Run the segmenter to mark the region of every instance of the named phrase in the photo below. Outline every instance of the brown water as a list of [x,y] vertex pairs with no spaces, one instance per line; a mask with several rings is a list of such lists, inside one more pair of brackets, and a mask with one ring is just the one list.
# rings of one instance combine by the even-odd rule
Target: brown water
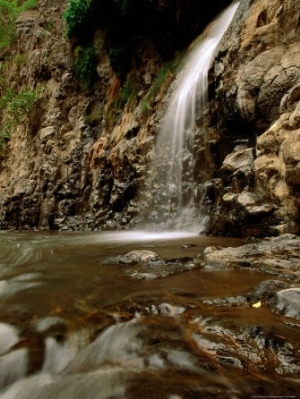
[[[277,394],[295,397],[300,391],[297,376],[299,372],[299,328],[266,308],[255,309],[245,302],[232,306],[217,306],[212,304],[212,299],[243,295],[252,290],[255,285],[268,277],[250,270],[206,271],[198,268],[149,281],[132,279],[126,273],[126,267],[118,265],[118,256],[137,249],[150,249],[165,259],[184,257],[194,257],[209,245],[236,246],[243,244],[243,240],[203,237],[180,233],[149,234],[144,232],[86,233],[34,233],[2,232],[0,239],[0,399],[31,399],[158,398],[174,399],[193,398],[246,398]],[[182,244],[195,244],[189,248],[182,248]]]

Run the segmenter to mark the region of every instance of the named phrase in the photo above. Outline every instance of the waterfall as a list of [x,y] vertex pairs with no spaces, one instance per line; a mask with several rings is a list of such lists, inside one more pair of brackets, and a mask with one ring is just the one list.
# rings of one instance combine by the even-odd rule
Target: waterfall
[[200,194],[195,180],[194,159],[194,141],[196,129],[196,119],[203,114],[208,102],[208,73],[215,50],[227,29],[237,9],[239,3],[233,2],[214,22],[209,28],[205,38],[193,49],[175,83],[175,87],[173,92],[157,139],[154,160],[154,181],[151,191],[153,196],[152,211],[149,218],[150,223],[165,229],[194,231],[201,232],[206,224],[207,218],[204,214],[201,204],[205,189],[205,183]]

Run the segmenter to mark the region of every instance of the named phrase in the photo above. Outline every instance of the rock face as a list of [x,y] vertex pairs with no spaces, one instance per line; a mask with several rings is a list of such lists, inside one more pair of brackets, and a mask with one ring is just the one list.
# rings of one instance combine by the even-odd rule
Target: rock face
[[[32,90],[38,86],[42,87],[42,95],[29,119],[12,130],[6,151],[1,155],[0,188],[1,207],[0,228],[34,228],[71,230],[82,229],[112,229],[127,228],[139,222],[140,209],[139,192],[143,187],[163,104],[164,94],[173,77],[171,73],[167,75],[164,83],[156,90],[154,98],[148,101],[147,96],[155,84],[155,80],[164,63],[163,52],[169,42],[167,24],[171,30],[173,47],[168,52],[168,57],[174,50],[175,37],[180,36],[181,46],[202,30],[212,16],[223,6],[227,5],[230,1],[214,1],[209,14],[203,18],[195,9],[195,4],[177,1],[175,8],[171,1],[157,1],[157,16],[161,20],[150,33],[145,26],[136,25],[140,33],[147,34],[147,41],[135,36],[131,41],[132,52],[131,69],[123,82],[112,69],[105,40],[105,34],[99,30],[95,32],[93,44],[97,52],[97,81],[92,90],[83,89],[74,74],[73,59],[76,53],[71,40],[66,40],[62,15],[68,1],[58,3],[52,0],[40,0],[37,9],[24,12],[17,18],[18,45],[11,46],[8,60],[4,52],[0,59],[0,67],[4,70],[8,88]],[[149,7],[153,10],[153,2],[146,1],[137,3],[138,10]],[[1,86],[1,94],[7,89]]]
[[[140,191],[146,192],[144,198],[151,198],[151,193],[147,192],[147,176],[156,135],[165,105],[167,89],[174,78],[174,73],[168,72],[153,99],[149,100],[165,61],[163,55],[164,43],[170,42],[162,28],[161,40],[154,40],[142,41],[136,37],[130,71],[122,82],[112,70],[103,32],[97,31],[94,38],[98,56],[97,81],[91,91],[84,90],[74,76],[73,64],[74,50],[71,42],[66,40],[62,14],[68,2],[57,3],[51,0],[40,0],[37,9],[21,14],[17,20],[18,46],[12,48],[9,67],[5,69],[6,79],[10,88],[36,88],[39,84],[44,90],[34,111],[27,122],[19,125],[13,130],[5,153],[1,155],[0,188],[1,209],[0,228],[101,229],[114,229],[127,228],[139,223],[146,204],[140,200]],[[209,182],[206,201],[210,208],[209,232],[222,235],[249,236],[275,235],[299,230],[299,202],[300,160],[298,151],[300,134],[300,43],[299,2],[292,0],[280,1],[242,0],[234,22],[219,47],[210,74],[210,111],[199,117],[197,138],[195,143],[196,173],[199,185]],[[157,1],[161,19],[168,18],[172,26],[172,34],[191,40],[228,1],[211,2],[211,12],[205,16],[190,2],[176,1],[176,14],[170,14],[174,4],[167,1]],[[8,61],[1,55],[1,68]],[[128,88],[135,93],[134,100],[128,93]],[[23,56],[23,62],[16,62],[17,57]]]
[[[299,2],[288,0],[284,2],[273,0],[267,3],[259,0],[241,2],[235,21],[220,45],[211,70],[211,111],[204,122],[207,133],[205,151],[209,154],[206,160],[210,165],[214,186],[212,214],[210,228],[213,233],[229,235],[260,236],[271,235],[299,231],[299,202],[298,198],[299,176],[299,121],[300,45]],[[214,153],[210,152],[213,143]]]

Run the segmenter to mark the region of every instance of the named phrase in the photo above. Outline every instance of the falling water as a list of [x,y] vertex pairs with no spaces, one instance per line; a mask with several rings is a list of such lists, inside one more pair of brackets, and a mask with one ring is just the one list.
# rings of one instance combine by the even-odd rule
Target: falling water
[[156,192],[156,198],[153,205],[154,209],[150,216],[150,220],[162,222],[162,227],[168,229],[195,231],[199,232],[203,230],[207,219],[203,214],[203,207],[201,203],[202,194],[198,193],[194,173],[194,140],[196,129],[196,120],[204,111],[207,107],[208,97],[208,73],[215,50],[227,29],[238,7],[239,3],[235,2],[221,14],[209,28],[205,38],[200,43],[191,53],[182,71],[177,80],[175,89],[172,96],[157,140],[155,162],[156,174],[153,192]]

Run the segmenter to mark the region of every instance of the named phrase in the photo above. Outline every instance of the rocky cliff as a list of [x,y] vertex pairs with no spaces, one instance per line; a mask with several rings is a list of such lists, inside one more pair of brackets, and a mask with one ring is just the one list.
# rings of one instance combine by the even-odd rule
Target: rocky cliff
[[205,142],[201,144],[208,156],[205,162],[210,163],[210,174],[213,178],[211,199],[213,203],[210,228],[215,233],[241,235],[270,235],[299,231],[299,142],[300,126],[299,122],[300,44],[299,38],[300,26],[300,3],[292,0],[279,1],[273,0],[268,2],[256,0],[257,1],[242,1],[235,21],[223,41],[211,70],[211,101],[210,112],[204,122],[206,131]]
[[[124,29],[130,32],[130,56],[125,74],[121,75],[114,67],[107,44],[109,36],[97,23],[92,38],[97,60],[95,81],[91,87],[85,87],[79,80],[73,67],[81,47],[75,41],[66,37],[62,15],[67,6],[67,1],[39,0],[37,8],[20,14],[16,22],[19,40],[0,56],[1,69],[7,86],[19,92],[27,88],[37,93],[34,107],[24,120],[12,129],[6,149],[2,152],[0,178],[1,228],[100,229],[130,228],[140,222],[145,205],[140,199],[140,192],[144,193],[144,199],[152,195],[147,190],[147,174],[159,125],[168,96],[168,89],[176,74],[176,68],[189,45],[214,15],[229,2],[211,1],[210,13],[203,13],[193,2],[145,1],[141,3],[151,11],[146,15],[133,13]],[[199,182],[210,181],[207,197],[211,217],[208,231],[214,234],[262,236],[299,231],[298,207],[299,155],[297,151],[300,133],[299,100],[300,68],[299,15],[300,7],[296,0],[272,0],[267,3],[263,0],[242,0],[235,20],[218,49],[210,73],[210,110],[198,118],[198,135],[195,145],[197,174]],[[2,125],[8,114],[2,113]]]

